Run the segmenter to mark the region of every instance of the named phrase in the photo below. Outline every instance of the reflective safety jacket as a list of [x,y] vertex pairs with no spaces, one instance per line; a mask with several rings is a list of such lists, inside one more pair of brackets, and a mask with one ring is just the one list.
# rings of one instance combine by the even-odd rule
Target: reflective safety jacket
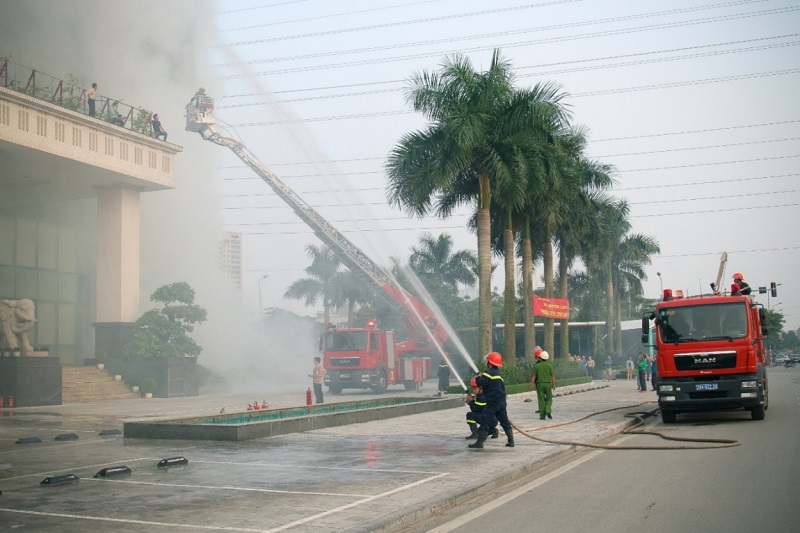
[[477,385],[483,389],[483,393],[486,399],[487,405],[494,407],[505,407],[506,403],[506,392],[503,378],[501,377],[499,368],[490,366],[483,372],[475,378]]

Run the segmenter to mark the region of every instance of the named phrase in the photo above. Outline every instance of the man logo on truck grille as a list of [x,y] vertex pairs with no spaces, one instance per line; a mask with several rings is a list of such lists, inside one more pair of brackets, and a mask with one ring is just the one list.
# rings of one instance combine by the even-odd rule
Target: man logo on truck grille
[[693,359],[694,359],[694,363],[695,365],[702,364],[712,364],[717,362],[717,358],[713,356],[694,356]]

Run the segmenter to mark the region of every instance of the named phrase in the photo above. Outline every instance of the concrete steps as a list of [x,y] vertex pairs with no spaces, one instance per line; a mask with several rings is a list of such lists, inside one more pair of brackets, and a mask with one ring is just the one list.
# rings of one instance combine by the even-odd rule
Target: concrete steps
[[132,392],[130,386],[121,381],[117,382],[106,370],[86,366],[82,367],[62,367],[62,404],[81,403],[92,403],[134,398],[139,398],[139,393]]

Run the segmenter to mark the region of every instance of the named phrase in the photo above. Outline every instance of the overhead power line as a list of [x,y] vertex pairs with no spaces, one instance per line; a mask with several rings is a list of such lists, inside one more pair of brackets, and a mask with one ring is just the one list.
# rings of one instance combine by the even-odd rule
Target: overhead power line
[[800,6],[791,7],[696,19],[623,29],[614,30],[525,41],[506,43],[499,45],[495,42],[490,45],[444,51],[426,52],[399,56],[368,59],[337,63],[307,66],[268,71],[223,76],[223,79],[239,79],[249,76],[273,76],[277,75],[366,65],[379,63],[384,64],[391,62],[442,56],[455,53],[464,54],[472,52],[482,52],[494,50],[499,47],[505,49],[532,46],[537,46],[542,44],[564,42],[645,32],[651,32],[659,30],[751,18],[762,16],[771,16],[784,14],[800,10]]
[[[704,79],[634,87],[611,89],[570,95],[575,97],[598,96],[610,94],[625,93],[682,87],[733,81],[738,81],[779,75],[800,74],[800,68],[776,71],[764,72]],[[416,113],[412,110],[399,110],[397,111],[387,111],[316,117],[269,121],[254,122],[233,124],[234,127],[248,127],[313,122],[381,117],[402,115]]]

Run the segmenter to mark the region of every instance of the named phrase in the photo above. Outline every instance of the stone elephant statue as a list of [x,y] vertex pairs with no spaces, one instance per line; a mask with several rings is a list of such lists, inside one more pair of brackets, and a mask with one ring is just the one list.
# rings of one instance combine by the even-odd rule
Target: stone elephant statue
[[33,327],[36,321],[35,314],[35,309],[33,301],[29,299],[21,299],[19,300],[4,300],[0,301],[0,323],[3,335],[7,344],[10,349],[20,348],[23,354],[34,351],[28,340],[27,334]]

